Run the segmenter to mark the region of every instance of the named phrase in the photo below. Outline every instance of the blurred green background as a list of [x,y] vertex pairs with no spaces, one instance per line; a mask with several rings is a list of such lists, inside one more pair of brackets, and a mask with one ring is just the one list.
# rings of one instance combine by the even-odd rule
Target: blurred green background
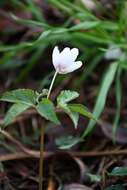
[[[113,124],[113,132],[115,133],[117,128],[121,122],[125,122],[126,118],[122,114],[121,110],[126,109],[127,102],[126,97],[126,93],[127,85],[126,81],[127,77],[126,73],[127,67],[127,0],[116,0],[112,1],[106,0],[52,0],[24,0],[20,1],[16,0],[1,0],[0,3],[0,92],[21,87],[24,88],[30,88],[40,90],[49,86],[54,70],[52,63],[52,51],[55,45],[58,45],[61,49],[67,46],[72,47],[76,47],[80,49],[80,58],[84,64],[81,69],[72,74],[58,76],[55,86],[58,91],[62,88],[69,89],[74,89],[80,92],[80,101],[90,109],[99,120],[103,111],[103,116],[109,123]],[[83,136],[84,136],[91,132],[94,126],[94,121],[90,121]],[[110,112],[106,112],[107,108]]]

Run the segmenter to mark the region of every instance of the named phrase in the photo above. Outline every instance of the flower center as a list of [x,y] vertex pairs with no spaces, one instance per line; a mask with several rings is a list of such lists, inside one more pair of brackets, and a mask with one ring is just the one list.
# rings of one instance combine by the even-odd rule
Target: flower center
[[59,64],[59,66],[58,64],[56,68],[57,72],[61,73],[65,72],[66,66],[61,64]]

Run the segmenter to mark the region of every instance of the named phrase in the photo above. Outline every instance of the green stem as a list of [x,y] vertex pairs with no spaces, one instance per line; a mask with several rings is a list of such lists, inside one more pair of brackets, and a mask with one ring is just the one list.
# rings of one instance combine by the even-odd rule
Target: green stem
[[55,79],[57,75],[57,70],[54,75],[51,83],[49,89],[48,93],[47,98],[49,98],[51,92]]
[[44,154],[44,126],[41,126],[41,132],[40,147],[40,158],[39,173],[39,190],[42,190],[43,188],[43,168]]
[[[41,133],[40,148],[40,158],[39,173],[39,190],[42,190],[43,188],[43,172],[44,168],[43,170],[44,155],[44,126],[41,126]],[[51,91],[53,87],[54,82],[57,75],[57,73],[56,71],[54,75],[48,91],[47,100],[49,98]],[[39,100],[39,97],[38,98]]]

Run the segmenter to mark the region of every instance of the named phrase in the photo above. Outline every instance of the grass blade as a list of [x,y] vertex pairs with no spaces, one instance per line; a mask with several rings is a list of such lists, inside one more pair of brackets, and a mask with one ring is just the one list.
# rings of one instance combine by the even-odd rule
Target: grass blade
[[[114,79],[115,75],[118,65],[118,64],[119,63],[115,62],[110,65],[109,66],[107,71],[103,79],[100,90],[99,95],[98,95],[96,103],[94,108],[93,115],[98,119],[104,108],[108,92],[111,85]],[[90,120],[89,124],[88,124],[87,128],[83,134],[83,138],[84,137],[89,134],[92,130],[95,124],[95,121],[94,120]]]

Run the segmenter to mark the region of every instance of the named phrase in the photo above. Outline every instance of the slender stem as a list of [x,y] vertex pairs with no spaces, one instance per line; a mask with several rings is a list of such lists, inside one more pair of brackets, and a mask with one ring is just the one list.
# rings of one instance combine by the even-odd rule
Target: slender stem
[[54,75],[51,83],[49,89],[48,93],[47,98],[49,98],[51,92],[55,79],[57,75],[57,70]]
[[39,173],[39,190],[42,190],[43,188],[43,168],[44,154],[44,126],[41,126],[41,132],[40,147],[40,158]]
[[[44,126],[41,126],[41,133],[40,148],[40,158],[39,173],[39,190],[42,190],[43,188],[43,169],[44,155]],[[56,71],[53,77],[52,81],[50,85],[48,93],[47,98],[48,99],[50,95],[54,82],[57,75],[57,73]]]

